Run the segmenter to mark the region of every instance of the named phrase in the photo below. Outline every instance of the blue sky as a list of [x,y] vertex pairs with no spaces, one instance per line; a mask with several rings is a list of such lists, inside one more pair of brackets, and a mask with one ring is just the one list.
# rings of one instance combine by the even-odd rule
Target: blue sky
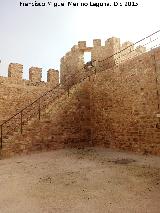
[[[102,39],[102,43],[110,37],[114,36],[121,38],[122,42],[128,40],[135,42],[145,36],[155,31],[160,29],[160,22],[159,24],[160,17],[159,13],[160,3],[158,0],[138,0],[139,6],[137,7],[111,7],[93,8],[89,7],[85,8],[81,7],[62,7],[56,8],[52,6],[43,7],[19,7],[20,1],[16,0],[0,0],[0,21],[1,25],[0,30],[0,57],[1,61],[0,68],[0,75],[7,76],[8,63],[12,62],[24,64],[24,78],[28,79],[28,69],[32,66],[37,66],[43,68],[43,79],[46,80],[46,71],[50,68],[59,69],[60,59],[74,44],[81,40],[86,40],[88,46],[92,46],[92,39],[98,38]],[[57,1],[49,0],[53,3],[58,2],[64,2],[66,5],[68,1]],[[99,2],[114,2],[111,0],[108,1],[104,0],[96,0]],[[23,0],[20,2],[36,2],[31,0]],[[71,1],[74,2],[89,2],[89,0],[79,1]],[[37,2],[49,2],[46,0],[37,0]],[[91,0],[92,2],[96,2],[96,1]]]

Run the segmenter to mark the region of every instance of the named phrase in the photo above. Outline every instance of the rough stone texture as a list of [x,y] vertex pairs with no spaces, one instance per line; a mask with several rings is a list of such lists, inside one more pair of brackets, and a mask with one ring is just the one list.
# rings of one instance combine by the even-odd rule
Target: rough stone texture
[[[57,79],[59,74],[57,70],[54,79],[52,74],[56,72],[54,72],[50,71],[49,73],[50,77],[48,78],[49,82],[45,82],[41,81],[37,82],[36,79],[40,80],[39,75],[40,77],[39,72],[41,70],[33,69],[32,71],[32,75],[33,73],[31,80],[23,80],[22,77],[23,70],[23,65],[21,65],[16,63],[12,63],[9,65],[8,72],[8,77],[9,78],[0,76],[0,124],[14,114],[24,107],[26,106],[37,98],[45,92],[56,85],[57,85],[58,79]],[[38,72],[37,74],[35,73]]]
[[[111,56],[115,53],[119,51],[120,49],[120,39],[118,38],[112,37],[114,38],[110,38],[105,42],[105,46],[101,46],[100,44],[100,40],[96,41],[98,40],[93,40],[93,44],[94,46],[91,52],[91,55],[92,61],[95,61],[96,59],[97,63],[96,65],[98,66],[99,63],[101,64],[99,65],[103,66],[105,65],[105,63],[106,60],[105,59]],[[114,57],[112,57],[113,62],[114,61]],[[99,62],[97,61],[101,61],[102,62]],[[98,46],[97,44],[98,41]]]
[[12,137],[7,140],[3,147],[1,155],[3,157],[10,157],[15,154],[28,153],[36,151],[45,150],[51,150],[63,148],[68,147],[82,147],[91,145],[90,139],[91,139],[90,114],[90,100],[89,96],[90,82],[85,82],[80,85],[78,85],[70,91],[70,95],[64,95],[59,99],[49,106],[42,117],[42,121],[32,120],[28,126],[23,128],[24,132],[22,135],[19,132]]
[[148,53],[142,54],[142,55],[121,64],[113,69],[106,70],[103,72],[99,73],[92,79],[91,100],[91,112],[92,134],[92,140],[94,145],[96,145],[147,153],[160,154],[160,129],[158,128],[160,122],[156,115],[160,112],[159,107],[160,72],[160,49],[157,49]]
[[71,51],[66,54],[61,60],[60,70],[61,76],[60,74],[61,83],[65,86],[63,87],[67,88],[73,85],[79,81],[79,77],[83,74],[84,70],[84,66],[83,51],[80,49],[81,45],[79,42],[80,47],[78,46],[75,45],[71,50]]
[[16,63],[10,63],[8,69],[8,77],[14,79],[12,80],[17,81],[22,80],[23,69],[23,65]]
[[[132,58],[145,52],[145,48],[141,46],[135,48],[131,42],[126,42],[121,45],[120,40],[119,38],[113,37],[108,39],[105,42],[105,46],[101,46],[101,40],[99,39],[94,39],[93,42],[93,47],[87,47],[86,45],[86,41],[80,41],[79,40],[78,45],[74,45],[71,49],[61,60],[60,69],[61,75],[60,80],[61,78],[61,83],[67,88],[73,85],[78,82],[85,77],[86,77],[87,73],[84,62],[84,52],[91,52],[91,57],[92,65],[98,70],[102,70],[107,69],[112,67],[116,64],[126,60]],[[115,53],[120,52],[117,54]]]
[[49,90],[49,87],[44,85],[38,86],[29,86],[21,84],[13,84],[7,79],[6,81],[0,82],[0,124],[7,119],[24,107],[26,106],[37,98],[46,91]]
[[[2,156],[8,156],[23,152],[27,153],[31,151],[50,149],[62,148],[70,146],[87,146],[91,145],[108,147],[133,151],[160,155],[160,78],[160,48],[154,49],[152,51],[142,54],[144,50],[142,47],[139,47],[139,55],[137,57],[131,54],[132,58],[123,62],[112,68],[102,70],[98,69],[96,74],[71,88],[69,98],[67,94],[59,99],[46,110],[47,116],[44,115],[43,119],[39,122],[33,120],[26,131],[21,135],[14,135],[8,141],[2,151]],[[85,42],[79,42],[77,46],[71,50],[76,51],[74,60],[72,61],[72,53],[68,53],[65,60],[67,59],[66,63],[62,63],[61,66],[68,64],[69,68],[72,62],[76,70],[72,69],[67,69],[73,73],[77,70],[78,74],[83,74],[78,68],[77,64],[74,64],[77,57],[81,51],[86,51],[86,46]],[[127,42],[123,47],[130,45],[129,51],[133,50],[132,44]],[[112,44],[116,41],[118,47],[118,40],[112,38],[109,42]],[[94,42],[96,47],[100,45],[100,40]],[[70,86],[77,82],[72,78]],[[67,74],[65,67],[61,74]],[[67,85],[63,80],[61,84]],[[91,68],[91,73],[95,68]]]
[[42,68],[35,67],[31,67],[29,70],[29,80],[33,82],[40,82],[42,77]]
[[129,42],[125,42],[121,45],[120,49],[121,53],[116,55],[115,54],[116,62],[119,63],[135,57],[139,55],[141,55],[141,54],[146,52],[146,48],[142,46],[139,46],[135,48],[133,43],[128,41]]
[[59,71],[58,70],[50,69],[49,69],[47,73],[47,82],[51,84],[52,87],[54,87],[58,85],[59,83]]

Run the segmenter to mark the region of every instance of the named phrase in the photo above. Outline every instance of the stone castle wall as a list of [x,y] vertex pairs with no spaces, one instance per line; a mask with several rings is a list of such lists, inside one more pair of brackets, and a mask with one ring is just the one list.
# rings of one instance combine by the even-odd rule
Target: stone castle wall
[[123,63],[112,69],[108,69],[99,73],[92,78],[91,97],[90,96],[91,116],[92,140],[94,145],[139,152],[156,154],[160,155],[160,95],[160,48],[143,54]]
[[15,136],[4,148],[1,156],[10,156],[19,153],[28,153],[32,151],[49,150],[68,147],[97,146],[131,151],[145,153],[160,155],[160,101],[159,97],[160,85],[160,48],[143,54],[112,68],[97,73],[83,82],[71,88],[69,97],[65,95],[52,104],[47,109],[42,120],[33,122],[25,132],[21,135]]
[[[91,54],[91,62],[95,69],[100,70],[104,70],[114,66],[117,63],[119,63],[126,60],[130,58],[132,58],[145,52],[145,47],[141,46],[135,48],[132,42],[126,42],[121,44],[119,38],[113,37],[108,39],[105,42],[105,46],[101,46],[101,40],[99,39],[94,39],[93,42],[93,47],[87,47],[86,45],[86,41],[80,41],[79,40],[78,45],[74,45],[69,52],[65,54],[65,56],[61,58],[60,70],[61,76],[60,75],[61,82],[64,86],[69,87],[73,85],[81,79],[87,76],[87,71],[84,61],[84,53],[86,52],[90,52]],[[115,53],[119,52],[119,54]]]
[[[61,60],[61,83],[66,88],[70,87],[70,96],[68,97],[66,92],[65,98],[61,97],[57,102],[52,104],[46,110],[46,115],[40,122],[36,122],[29,126],[28,131],[13,138],[17,145],[11,144],[7,145],[4,151],[9,155],[11,151],[12,153],[29,152],[38,150],[62,148],[70,146],[74,147],[77,144],[86,145],[101,146],[138,152],[155,154],[160,155],[160,48],[154,49],[148,52],[142,47],[138,47],[135,51],[133,46],[129,41],[121,45],[118,39],[114,38],[107,41],[113,47],[107,53],[100,44],[100,40],[94,40],[94,46],[93,48],[87,47],[85,42],[79,42],[78,46],[74,46],[70,52],[65,55]],[[39,78],[41,69],[31,74],[38,73],[36,78],[32,76],[32,81],[30,80],[27,88],[27,82],[20,81],[17,77],[17,83],[13,88],[11,83],[16,78],[9,78],[5,81],[10,81],[10,84],[4,82],[0,89],[4,88],[3,97],[9,98],[9,86],[13,89],[9,101],[5,100],[0,106],[11,108],[12,103],[16,103],[13,108],[15,110],[19,99],[23,104],[22,89],[22,85],[25,90],[24,98],[30,87],[29,98],[34,90],[36,96],[42,87],[43,91],[49,87],[42,82],[36,82]],[[82,69],[84,66],[83,57],[84,51],[91,51],[93,63],[95,58],[97,73],[94,72],[95,66],[89,70],[94,73],[90,78],[79,84],[75,84],[84,74],[88,70]],[[103,50],[106,54],[106,56],[113,55],[118,49],[120,54],[114,55],[109,64],[103,64],[103,69],[100,68],[102,64],[96,62],[100,57],[104,57]],[[18,89],[20,96],[13,102],[13,98],[14,94],[18,93]],[[47,79],[49,80],[57,78],[54,75]],[[78,78],[73,78],[74,74],[78,74]],[[99,50],[94,52],[94,48],[98,48]],[[122,52],[120,52],[122,49],[126,49]],[[19,74],[21,67],[19,65]],[[68,77],[69,81],[65,82]],[[37,90],[32,89],[34,86]],[[36,129],[32,129],[35,125]]]
[[58,71],[53,69],[48,71],[48,82],[45,82],[41,81],[41,74],[42,70],[41,68],[33,67],[29,70],[29,80],[24,80],[22,79],[23,69],[23,65],[15,63],[11,63],[8,68],[8,77],[1,77],[0,75],[0,124],[14,114],[24,107],[26,106],[37,98],[41,95],[46,91],[54,87],[58,84],[59,84],[59,73]]
[[12,137],[7,140],[4,144],[1,153],[1,157],[5,158],[13,156],[17,154],[27,154],[31,152],[40,151],[60,149],[69,147],[76,148],[81,148],[87,146],[91,146],[91,140],[90,107],[90,82],[86,81],[70,90],[69,98],[67,93],[54,101],[46,110],[44,114],[42,114],[41,120],[36,119],[36,120],[30,122],[28,126],[23,126],[23,134],[20,134],[19,132]]
[[[91,51],[91,56],[93,61],[96,61],[97,74],[90,77],[91,85],[90,92],[91,138],[92,143],[96,146],[97,145],[114,148],[140,152],[156,154],[160,154],[160,48],[154,49],[145,53],[145,47],[139,46],[135,49],[132,42],[126,42],[120,46],[120,40],[116,38],[112,38],[106,41],[106,47],[101,47],[101,40],[94,40],[94,47],[87,50],[85,42],[82,42],[80,47],[75,47],[80,51],[81,49],[81,59],[82,57],[82,50]],[[109,64],[102,64],[104,59],[114,54]],[[70,73],[74,73],[75,69],[70,69]],[[61,72],[65,73],[66,69],[62,69]],[[94,68],[91,68],[91,72],[94,72]],[[119,51],[119,55],[114,53]],[[103,66],[103,70],[99,67]],[[83,72],[87,72],[84,68]],[[74,81],[69,83],[74,84]],[[101,59],[102,61],[97,64]]]

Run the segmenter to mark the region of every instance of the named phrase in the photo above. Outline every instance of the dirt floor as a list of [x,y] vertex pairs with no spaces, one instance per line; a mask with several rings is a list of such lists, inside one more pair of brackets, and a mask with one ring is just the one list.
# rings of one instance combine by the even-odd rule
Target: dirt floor
[[0,161],[0,213],[114,213],[160,213],[160,157],[146,156],[138,155],[130,153],[118,152],[111,150],[95,148],[83,149],[78,150],[74,149],[62,150],[28,155],[28,156],[17,157]]

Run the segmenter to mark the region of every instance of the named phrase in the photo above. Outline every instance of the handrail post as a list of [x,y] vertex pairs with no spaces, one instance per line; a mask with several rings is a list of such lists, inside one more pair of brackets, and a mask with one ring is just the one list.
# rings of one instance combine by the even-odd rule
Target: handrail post
[[23,131],[23,116],[22,112],[24,111],[21,111],[20,115],[21,119],[20,117],[21,121],[20,126],[21,135]]
[[95,60],[94,70],[95,76],[97,72],[97,62]]
[[0,146],[2,150],[3,137],[3,131],[2,133],[3,129],[3,125],[0,126],[1,132],[1,139],[0,144],[1,142]]
[[39,121],[41,117],[41,110],[40,99],[39,97],[38,107],[38,111]]

